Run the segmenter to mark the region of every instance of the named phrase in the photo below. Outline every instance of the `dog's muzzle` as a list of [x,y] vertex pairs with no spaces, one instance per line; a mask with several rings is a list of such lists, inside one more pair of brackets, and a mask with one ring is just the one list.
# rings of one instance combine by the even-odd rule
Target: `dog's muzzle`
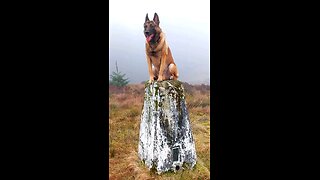
[[154,34],[150,34],[150,32],[145,32],[145,34],[147,42],[150,42],[154,36]]

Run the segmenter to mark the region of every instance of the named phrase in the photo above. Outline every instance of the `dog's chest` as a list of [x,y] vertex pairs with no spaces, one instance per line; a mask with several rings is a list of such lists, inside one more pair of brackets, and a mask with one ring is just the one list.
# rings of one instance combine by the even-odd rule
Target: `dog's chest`
[[161,62],[160,57],[150,56],[152,64],[155,66],[160,66]]
[[149,51],[148,54],[149,58],[150,56],[151,61],[154,66],[160,66],[161,60],[161,53],[160,51],[156,52],[152,51]]

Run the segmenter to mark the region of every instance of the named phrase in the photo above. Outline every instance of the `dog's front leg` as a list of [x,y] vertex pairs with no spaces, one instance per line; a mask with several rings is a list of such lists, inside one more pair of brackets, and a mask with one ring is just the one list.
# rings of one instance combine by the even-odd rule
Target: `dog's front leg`
[[154,74],[152,68],[151,58],[147,56],[148,69],[149,73],[149,83],[153,82],[154,80]]
[[160,67],[158,81],[162,81],[165,80],[164,75],[164,71],[167,65],[166,62],[166,55],[167,54],[163,53],[161,58],[160,61],[161,61],[160,63]]

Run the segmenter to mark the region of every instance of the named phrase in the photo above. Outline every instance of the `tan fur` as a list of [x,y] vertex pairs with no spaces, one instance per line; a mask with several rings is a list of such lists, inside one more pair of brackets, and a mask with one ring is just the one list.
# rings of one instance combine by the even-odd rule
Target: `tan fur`
[[150,43],[146,40],[146,55],[148,66],[149,76],[149,82],[153,82],[156,77],[158,81],[168,80],[170,79],[177,80],[178,76],[178,70],[171,53],[171,51],[168,45],[164,34],[159,26],[158,25],[155,29],[158,34],[160,38],[159,38],[158,42],[154,43]]

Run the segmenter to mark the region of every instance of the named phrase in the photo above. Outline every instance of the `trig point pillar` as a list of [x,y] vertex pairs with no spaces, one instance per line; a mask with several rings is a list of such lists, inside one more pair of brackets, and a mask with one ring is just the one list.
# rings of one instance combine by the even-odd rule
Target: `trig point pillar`
[[181,82],[176,80],[166,80],[166,81],[147,83],[145,85],[145,90],[144,103],[142,111],[140,129],[138,152],[140,158],[149,169],[154,168],[159,174],[171,170],[176,171],[182,168],[193,168],[196,163],[197,155],[196,157],[195,145],[190,125],[189,115],[186,106],[184,90]]

